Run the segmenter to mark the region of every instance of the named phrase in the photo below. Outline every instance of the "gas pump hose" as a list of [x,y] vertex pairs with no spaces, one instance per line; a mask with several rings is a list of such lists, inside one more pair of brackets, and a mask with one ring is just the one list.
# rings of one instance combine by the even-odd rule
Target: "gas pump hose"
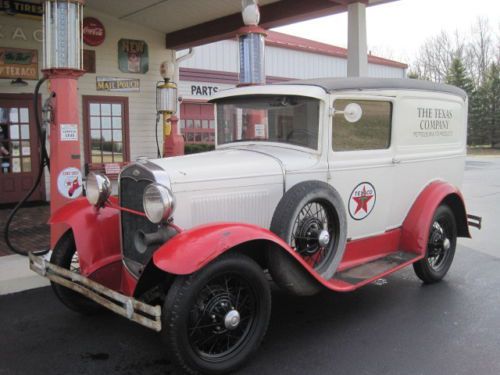
[[[41,85],[48,79],[44,77],[37,82],[34,92],[34,104],[35,120],[40,147],[40,160],[38,174],[30,190],[16,205],[10,213],[5,224],[4,231],[4,239],[7,245],[12,252],[19,255],[26,256],[29,254],[16,248],[11,242],[9,236],[9,231],[11,223],[19,209],[20,209],[31,196],[40,184],[43,175],[43,171],[46,165],[50,173],[50,159],[47,152],[46,145],[46,130],[42,127],[39,115],[39,109],[38,98]],[[36,255],[43,255],[49,252],[51,250],[49,249],[32,252]]]

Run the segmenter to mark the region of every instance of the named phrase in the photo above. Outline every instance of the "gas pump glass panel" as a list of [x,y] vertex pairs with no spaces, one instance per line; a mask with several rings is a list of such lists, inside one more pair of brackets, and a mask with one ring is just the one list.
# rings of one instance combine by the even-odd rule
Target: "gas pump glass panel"
[[319,119],[319,100],[307,97],[287,95],[261,95],[257,96],[244,96],[221,100],[217,102],[217,141],[218,145],[236,142],[245,142],[250,141],[286,143],[316,150],[318,149]]

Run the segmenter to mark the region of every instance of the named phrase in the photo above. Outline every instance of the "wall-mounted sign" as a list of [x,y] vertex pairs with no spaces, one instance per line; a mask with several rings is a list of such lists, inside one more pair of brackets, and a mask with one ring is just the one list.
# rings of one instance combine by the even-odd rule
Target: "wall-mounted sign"
[[83,52],[83,69],[84,69],[86,73],[96,73],[96,52],[97,51],[84,49]]
[[105,30],[104,26],[98,19],[91,17],[85,17],[83,20],[83,39],[84,43],[90,46],[98,46],[104,42],[105,38]]
[[102,91],[125,92],[140,92],[140,80],[133,78],[127,78],[105,77],[96,77],[96,87],[97,91]]
[[27,49],[5,48],[0,47],[0,78],[13,78],[11,79],[20,78],[30,80],[34,80],[38,79],[38,50]]
[[149,69],[148,47],[146,41],[126,39],[120,39],[118,43],[118,50],[119,70],[125,73],[146,73]]
[[208,99],[215,94],[223,90],[225,90],[236,87],[234,85],[223,83],[188,81],[181,80],[178,84],[178,92],[181,97],[185,99]]
[[23,1],[9,0],[0,0],[0,10],[10,15],[22,16],[23,17],[39,19],[43,16],[43,4],[36,4],[28,2]]
[[219,87],[218,86],[208,85],[191,85],[191,95],[198,96],[210,96],[218,92],[219,91]]
[[106,163],[105,166],[105,174],[108,175],[118,175],[121,171],[121,165],[118,163]]

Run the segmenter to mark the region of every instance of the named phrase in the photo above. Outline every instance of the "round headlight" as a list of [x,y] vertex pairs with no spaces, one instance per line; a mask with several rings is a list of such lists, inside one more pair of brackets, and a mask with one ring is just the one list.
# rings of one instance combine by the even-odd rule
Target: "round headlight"
[[171,217],[175,208],[175,199],[171,191],[166,187],[158,183],[154,183],[147,186],[144,192],[143,201],[143,205],[146,216],[152,222],[157,224],[166,219]]
[[101,207],[108,199],[111,193],[111,185],[110,181],[107,176],[92,172],[87,175],[86,182],[86,196],[89,203],[97,207]]

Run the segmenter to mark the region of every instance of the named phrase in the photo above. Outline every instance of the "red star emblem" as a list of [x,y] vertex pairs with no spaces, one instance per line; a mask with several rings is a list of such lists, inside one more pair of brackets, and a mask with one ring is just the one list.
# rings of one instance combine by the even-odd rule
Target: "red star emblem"
[[364,210],[367,214],[368,212],[368,207],[367,205],[369,201],[373,198],[373,195],[369,195],[366,191],[366,187],[364,185],[360,196],[354,197],[353,198],[357,204],[356,210],[355,210],[354,214],[357,214],[360,210]]

